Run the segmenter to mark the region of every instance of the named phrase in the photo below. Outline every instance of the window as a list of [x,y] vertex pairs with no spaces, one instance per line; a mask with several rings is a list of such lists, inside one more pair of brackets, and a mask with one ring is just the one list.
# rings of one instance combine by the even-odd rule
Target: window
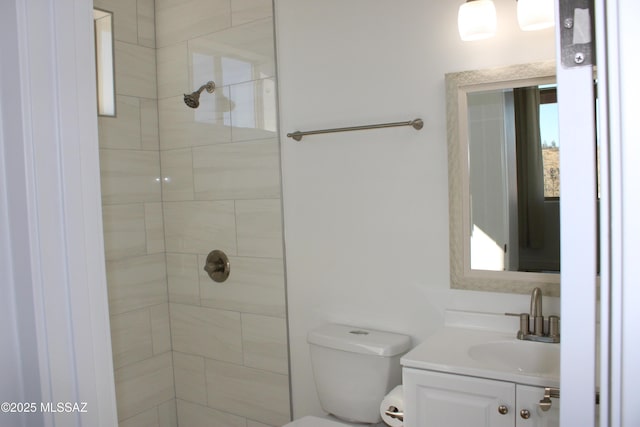
[[549,85],[547,86],[540,86],[540,132],[542,148],[542,154],[544,182],[544,195],[545,199],[560,198],[560,178],[559,155],[558,113],[557,96],[557,91],[555,85]]
[[98,113],[101,116],[116,116],[115,97],[114,59],[113,48],[113,13],[97,9],[94,9],[94,23],[96,66]]

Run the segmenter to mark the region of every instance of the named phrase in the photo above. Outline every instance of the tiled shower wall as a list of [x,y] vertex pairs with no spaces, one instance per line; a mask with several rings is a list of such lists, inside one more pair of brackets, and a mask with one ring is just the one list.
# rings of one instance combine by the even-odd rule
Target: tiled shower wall
[[[289,398],[278,147],[276,121],[272,7],[271,0],[155,0],[95,0],[95,6],[114,12],[118,118],[100,118],[101,167],[108,276],[118,407],[121,426],[176,425],[176,396],[178,424],[182,426],[277,426],[289,421]],[[211,281],[202,269],[207,252],[214,249],[225,250],[231,261],[231,276],[224,284]],[[189,109],[183,102],[182,94],[196,89],[211,79],[218,85],[214,94],[202,93],[198,110]]]
[[117,118],[99,117],[100,160],[105,248],[118,414],[121,427],[154,426],[173,427],[177,425],[172,362],[161,195],[159,141],[157,116],[156,61],[153,0],[94,0],[95,7],[114,12],[114,35]]
[[[240,426],[281,425],[289,421],[289,398],[280,192],[279,151],[276,129],[275,76],[272,7],[271,0],[156,0],[156,22],[158,77],[158,100],[167,268],[178,419],[181,426]],[[203,271],[206,255],[213,249],[223,250],[230,257],[231,275],[225,283],[215,283]],[[218,85],[214,93],[202,92],[198,109],[188,108],[183,101],[183,93],[194,91],[211,79]]]

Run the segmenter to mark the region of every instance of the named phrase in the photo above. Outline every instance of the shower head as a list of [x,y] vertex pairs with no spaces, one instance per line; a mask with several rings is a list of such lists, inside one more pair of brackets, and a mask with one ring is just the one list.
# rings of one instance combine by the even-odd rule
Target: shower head
[[200,94],[198,92],[194,92],[191,94],[184,94],[184,101],[187,106],[194,109],[198,107],[199,105],[199,98]]
[[184,101],[187,106],[196,109],[199,105],[199,98],[202,91],[206,89],[208,93],[213,93],[215,89],[215,84],[212,80],[203,85],[197,90],[189,94],[184,94]]

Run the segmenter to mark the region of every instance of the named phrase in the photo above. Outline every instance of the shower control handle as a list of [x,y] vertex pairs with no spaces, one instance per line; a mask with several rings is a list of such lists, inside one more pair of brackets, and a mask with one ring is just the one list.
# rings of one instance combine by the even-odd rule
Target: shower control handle
[[230,271],[230,263],[228,258],[224,252],[219,250],[213,250],[208,254],[204,268],[204,269],[208,274],[210,278],[216,282],[223,282],[229,277]]

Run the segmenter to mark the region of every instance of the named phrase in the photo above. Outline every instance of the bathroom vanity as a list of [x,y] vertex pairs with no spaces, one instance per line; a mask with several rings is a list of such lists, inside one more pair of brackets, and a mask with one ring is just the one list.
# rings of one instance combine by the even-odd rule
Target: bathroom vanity
[[447,326],[408,353],[402,358],[405,407],[404,412],[405,427],[432,426],[463,427],[473,426],[510,427],[515,426],[550,427],[559,425],[559,378],[560,344],[531,342],[516,339],[515,331],[509,332],[463,327]]

